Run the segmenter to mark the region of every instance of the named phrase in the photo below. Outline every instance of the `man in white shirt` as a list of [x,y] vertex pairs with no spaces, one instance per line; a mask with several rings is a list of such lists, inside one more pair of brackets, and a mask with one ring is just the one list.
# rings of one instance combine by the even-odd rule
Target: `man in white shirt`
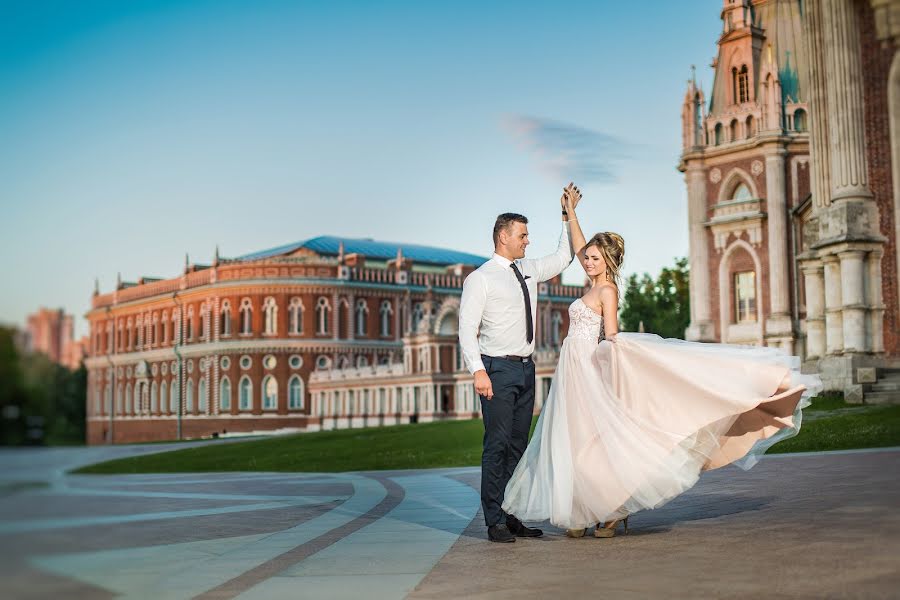
[[[537,284],[559,275],[571,262],[573,257],[567,221],[576,217],[563,211],[563,224],[557,252],[532,261],[524,258],[528,240],[527,217],[513,213],[504,213],[497,217],[493,233],[495,252],[490,260],[469,275],[464,282],[459,317],[459,340],[467,367],[474,376],[476,390],[480,395],[485,428],[482,462],[481,496],[489,540],[497,542],[514,542],[516,537],[539,537],[542,530],[525,527],[514,515],[505,515],[501,509],[505,488],[527,445],[534,405],[535,371],[531,356],[534,351],[534,326],[537,310]],[[571,183],[567,192],[580,200],[580,194]]]

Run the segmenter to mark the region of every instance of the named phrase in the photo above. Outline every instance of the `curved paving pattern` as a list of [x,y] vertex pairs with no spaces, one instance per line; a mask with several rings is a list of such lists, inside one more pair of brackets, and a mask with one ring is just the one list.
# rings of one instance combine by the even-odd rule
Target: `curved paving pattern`
[[[526,597],[566,596],[591,590],[591,581],[603,581],[602,591],[620,597],[744,597],[761,594],[797,597],[890,597],[900,584],[900,485],[896,476],[900,452],[889,450],[768,458],[747,474],[727,469],[707,474],[695,488],[662,509],[637,515],[628,538],[571,540],[551,526],[543,539],[500,545],[487,543],[479,508],[477,469],[335,474],[234,473],[185,475],[67,476],[62,469],[106,457],[100,449],[67,449],[67,453],[36,451],[31,461],[27,451],[0,451],[0,573],[5,597],[22,598],[360,598],[517,596]],[[106,449],[112,453],[159,451],[159,447]]]

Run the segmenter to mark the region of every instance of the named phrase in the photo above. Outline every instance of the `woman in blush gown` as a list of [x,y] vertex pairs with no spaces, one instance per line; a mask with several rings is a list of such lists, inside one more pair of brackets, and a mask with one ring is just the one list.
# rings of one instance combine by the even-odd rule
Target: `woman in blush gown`
[[592,285],[588,292],[569,306],[569,330],[560,351],[559,360],[549,393],[532,438],[505,491],[504,511],[526,521],[548,520],[575,538],[596,524],[595,537],[613,537],[618,524],[637,511],[659,507],[693,486],[703,471],[734,463],[748,470],[772,444],[798,433],[802,409],[821,388],[819,376],[800,374],[800,360],[774,348],[690,342],[648,334],[617,332],[618,276],[624,253],[624,240],[616,233],[599,233],[586,241],[573,212],[581,193],[574,187],[561,200],[570,217],[573,246]]

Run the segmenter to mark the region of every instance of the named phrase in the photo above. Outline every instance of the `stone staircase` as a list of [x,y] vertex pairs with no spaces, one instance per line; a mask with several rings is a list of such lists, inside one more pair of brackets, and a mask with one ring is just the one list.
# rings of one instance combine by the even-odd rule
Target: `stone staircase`
[[863,389],[863,394],[864,402],[868,404],[900,404],[900,368],[879,368],[877,371],[877,379],[875,383],[864,384]]

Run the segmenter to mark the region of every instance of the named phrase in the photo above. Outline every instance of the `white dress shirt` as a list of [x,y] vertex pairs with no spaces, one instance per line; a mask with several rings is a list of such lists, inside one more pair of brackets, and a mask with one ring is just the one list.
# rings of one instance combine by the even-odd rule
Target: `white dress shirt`
[[[481,359],[482,354],[490,356],[530,356],[534,350],[534,340],[527,342],[525,305],[522,288],[507,258],[494,254],[490,260],[467,276],[464,282],[459,315],[459,340],[467,367],[472,374],[485,368]],[[533,327],[536,331],[537,317],[537,284],[557,276],[572,262],[573,253],[569,239],[568,224],[564,222],[556,253],[537,259],[517,259],[515,263],[525,280],[530,296]]]

